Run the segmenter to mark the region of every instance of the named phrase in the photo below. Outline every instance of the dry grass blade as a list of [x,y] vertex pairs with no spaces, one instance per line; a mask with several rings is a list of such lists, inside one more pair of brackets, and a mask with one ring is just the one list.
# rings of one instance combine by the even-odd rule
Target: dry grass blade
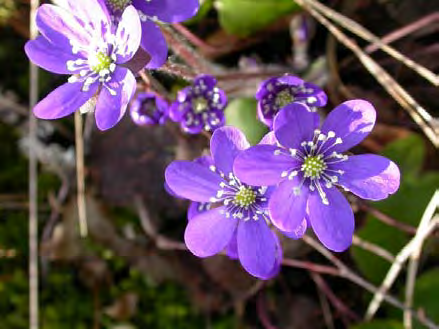
[[351,39],[321,14],[308,4],[310,0],[296,0],[296,2],[304,7],[323,25],[344,45],[352,51],[362,63],[365,67],[377,80],[388,93],[407,111],[412,118],[420,127],[435,147],[439,147],[439,136],[434,126],[433,117],[421,106],[417,102],[409,93],[380,66],[357,45],[354,40]]
[[439,223],[439,215],[432,219],[434,213],[438,205],[439,194],[437,191],[432,198],[424,213],[420,222],[417,233],[401,251],[399,252],[381,285],[369,305],[365,318],[368,320],[372,319],[379,308],[384,298],[384,296],[390,289],[408,258],[412,255],[420,250],[425,239],[432,233]]
[[371,42],[374,46],[379,48],[394,58],[413,70],[435,86],[439,86],[439,77],[435,74],[426,68],[410,59],[392,47],[383,42],[381,39],[373,34],[361,25],[336,11],[326,6],[315,0],[301,0],[297,3],[305,3],[328,18],[333,20],[346,29],[367,41]]
[[[29,118],[29,139],[30,143],[29,152],[29,291],[30,295],[29,302],[29,329],[39,329],[39,319],[38,288],[39,284],[38,253],[38,202],[37,198],[38,186],[37,160],[34,147],[31,147],[36,144],[37,134],[37,118],[32,114],[32,109],[36,103],[38,98],[38,68],[31,63],[30,66],[30,84],[29,97],[30,101]],[[31,38],[36,38],[38,31],[35,21],[36,11],[39,5],[39,0],[32,0],[30,14],[30,32]]]
[[[337,258],[328,250],[319,243],[312,238],[306,235],[305,234],[302,238],[303,241],[326,258],[338,268],[339,272],[337,275],[346,279],[361,287],[367,291],[373,294],[377,294],[380,290],[378,288],[364,279],[354,272],[341,261]],[[407,312],[408,312],[420,322],[428,328],[433,329],[439,329],[439,326],[430,319],[422,312],[407,308],[403,303],[396,298],[390,295],[386,292],[382,294],[383,300],[396,307]]]
[[76,160],[77,189],[77,201],[78,209],[79,227],[81,237],[86,237],[88,233],[86,214],[85,187],[84,155],[84,147],[83,128],[82,119],[80,111],[75,111],[75,138]]
[[[405,297],[405,303],[406,307],[411,308],[413,304],[414,290],[417,270],[422,249],[422,240],[418,247],[414,251],[410,257],[407,276],[406,282]],[[439,191],[436,191],[425,211],[421,220],[421,223],[425,223],[425,227],[433,216],[435,212],[439,207]],[[410,329],[413,327],[412,322],[412,317],[410,313],[404,311],[404,324],[405,328]],[[420,231],[426,228],[420,226],[419,229]]]

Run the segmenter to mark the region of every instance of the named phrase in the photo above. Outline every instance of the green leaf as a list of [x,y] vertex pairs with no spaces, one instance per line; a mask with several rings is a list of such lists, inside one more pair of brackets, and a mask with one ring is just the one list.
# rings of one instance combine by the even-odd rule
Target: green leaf
[[258,143],[261,139],[268,131],[267,127],[260,122],[257,118],[257,103],[255,99],[249,98],[242,98],[231,101],[225,110],[226,124],[234,126],[240,129],[246,136],[249,142],[253,145]]
[[[414,136],[401,140],[390,145],[384,150],[383,155],[387,156],[397,163],[401,168],[401,185],[399,191],[385,200],[371,204],[372,206],[384,213],[402,222],[413,226],[417,226],[421,217],[433,194],[439,184],[439,173],[435,172],[418,175],[423,163],[423,158],[425,151],[422,141],[419,137]],[[364,226],[357,231],[357,235],[361,238],[378,245],[394,254],[400,251],[403,246],[409,241],[410,237],[405,233],[380,221],[372,215],[367,215]],[[390,266],[389,262],[376,255],[362,249],[354,246],[351,250],[353,257],[362,273],[371,281],[377,284],[381,282],[386,274]],[[412,156],[413,152],[417,156]]]
[[357,325],[351,328],[354,329],[404,329],[404,327],[402,323],[394,321],[376,320],[374,321]]
[[419,135],[413,134],[407,137],[396,141],[390,144],[381,154],[391,159],[397,163],[401,171],[402,175],[417,175],[420,171],[422,169],[423,161],[424,160],[426,151],[424,141]]
[[219,13],[220,24],[228,33],[243,37],[247,36],[265,27],[285,15],[297,11],[300,7],[292,0],[216,0],[215,5]]

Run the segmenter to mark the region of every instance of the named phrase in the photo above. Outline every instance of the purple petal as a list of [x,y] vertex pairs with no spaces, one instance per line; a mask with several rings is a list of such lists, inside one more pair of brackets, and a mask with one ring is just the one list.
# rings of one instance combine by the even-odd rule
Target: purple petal
[[43,119],[56,119],[64,117],[76,111],[90,99],[97,91],[98,84],[91,85],[89,91],[81,91],[83,83],[79,82],[73,83],[66,83],[57,88],[38,103],[36,105],[33,110],[36,117]]
[[298,195],[294,188],[300,184],[299,180],[296,176],[294,180],[287,180],[279,184],[271,196],[269,203],[269,212],[273,223],[281,232],[297,232],[298,235],[303,228],[303,220],[305,219],[306,213],[307,200],[309,192],[308,188],[302,186]]
[[70,13],[66,10],[60,7],[48,4],[44,4],[39,7],[36,16],[36,23],[40,32],[52,43],[63,49],[67,52],[71,51],[72,47],[70,42],[73,41],[85,47],[89,45],[91,37],[82,26],[78,20]]
[[275,145],[277,142],[275,135],[273,131],[271,131],[265,135],[264,136],[259,143],[259,145]]
[[168,49],[165,38],[157,25],[151,21],[147,20],[141,22],[142,33],[141,42],[141,47],[148,53],[151,58],[145,68],[152,69],[159,68],[166,62],[168,53]]
[[101,130],[106,130],[112,128],[120,121],[126,110],[128,103],[134,95],[136,88],[136,80],[133,74],[128,69],[121,67],[117,67],[112,77],[111,81],[107,83],[111,89],[116,93],[113,96],[106,87],[102,86],[96,107],[95,115],[97,127]]
[[299,226],[297,226],[295,230],[291,232],[287,232],[281,231],[283,235],[296,240],[301,238],[306,232],[308,226],[308,222],[306,218],[305,218]]
[[186,245],[193,254],[199,257],[208,257],[216,254],[223,250],[227,246],[231,239],[238,223],[236,219],[230,218],[226,218],[224,214],[224,207],[220,207],[209,211],[202,213],[189,221],[185,231],[184,237]]
[[201,75],[199,75],[194,79],[193,84],[194,86],[198,87],[203,91],[211,90],[216,86],[217,82],[216,78],[213,76],[205,74]]
[[220,187],[219,184],[223,181],[221,177],[213,172],[208,168],[197,163],[186,161],[174,161],[166,168],[165,175],[166,182],[174,193],[190,200],[200,202],[210,202],[211,198],[215,197]]
[[232,259],[237,259],[239,258],[238,253],[237,234],[237,231],[236,229],[229,243],[226,248],[227,256]]
[[348,160],[334,165],[333,168],[337,170],[343,170],[345,173],[339,176],[339,184],[358,196],[364,199],[373,200],[380,200],[388,197],[389,194],[393,194],[398,190],[400,181],[400,171],[396,164],[384,157],[371,154],[349,156]]
[[187,216],[187,217],[189,221],[191,220],[198,215],[202,213],[210,210],[212,205],[211,203],[205,203],[195,202],[191,202],[191,203],[188,209]]
[[237,240],[238,248],[238,255],[241,263],[247,272],[256,277],[263,279],[270,279],[276,263],[277,249],[276,240],[267,224],[264,220],[249,220],[247,221],[241,221],[238,226]]
[[250,145],[246,139],[245,135],[238,129],[234,127],[229,126],[216,129],[212,136],[210,143],[210,147],[211,153],[213,157],[215,165],[220,171],[226,175],[229,175],[229,173],[233,173],[233,162],[238,154],[243,150],[249,147]]
[[175,23],[184,21],[189,19],[193,17],[197,12],[199,8],[199,0],[165,0],[153,1],[137,0],[133,0],[133,5],[139,9],[145,14],[150,17],[157,17],[161,21],[169,23]]
[[351,244],[355,225],[354,216],[350,205],[342,193],[335,188],[328,189],[324,188],[329,204],[327,205],[323,204],[320,195],[315,192],[310,194],[308,200],[308,204],[309,220],[316,235],[325,247],[336,252],[341,252],[347,249]]
[[118,48],[116,63],[120,64],[126,62],[132,58],[136,52],[139,47],[142,34],[139,16],[135,8],[130,5],[124,11],[119,22],[116,33],[116,41]]
[[322,126],[322,131],[325,135],[330,131],[335,132],[336,136],[342,139],[342,143],[334,146],[330,151],[343,152],[348,150],[362,141],[370,132],[374,126],[376,118],[376,112],[373,106],[369,102],[362,100],[350,100],[339,105],[334,110],[330,112]]
[[277,153],[279,149],[277,146],[271,145],[256,145],[240,153],[236,158],[234,162],[233,170],[236,176],[242,181],[248,184],[256,186],[267,186],[277,184],[286,176],[281,174],[288,171],[297,166],[298,162],[291,157],[286,155]]
[[35,40],[31,40],[27,42],[25,46],[25,50],[26,54],[32,63],[48,71],[59,74],[72,74],[79,73],[79,70],[75,71],[71,71],[67,69],[67,61],[73,61],[79,58],[80,56],[71,54],[71,53],[50,43],[46,38],[42,36],[38,36]]
[[93,29],[97,30],[101,30],[102,21],[104,25],[111,21],[106,5],[104,0],[100,1],[80,0],[71,0],[66,3],[66,8],[69,12],[73,13],[78,20],[82,21],[83,26],[87,26],[90,25]]
[[300,144],[305,141],[312,141],[314,134],[314,130],[318,128],[317,124],[319,121],[319,117],[317,113],[310,112],[307,107],[308,106],[298,103],[294,103],[284,107],[276,116],[274,122],[274,129],[276,137],[280,144],[288,148],[296,149],[299,148]]

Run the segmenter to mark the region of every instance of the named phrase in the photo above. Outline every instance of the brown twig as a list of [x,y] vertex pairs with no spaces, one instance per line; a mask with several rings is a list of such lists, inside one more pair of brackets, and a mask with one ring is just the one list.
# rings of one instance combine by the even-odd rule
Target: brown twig
[[86,213],[85,190],[85,179],[84,156],[84,151],[83,128],[82,119],[80,111],[76,111],[74,116],[75,118],[75,138],[76,160],[76,166],[77,188],[77,203],[78,209],[79,227],[80,235],[83,237],[87,237],[88,231]]
[[267,313],[267,312],[264,300],[264,296],[262,292],[258,294],[257,303],[257,311],[258,317],[261,322],[261,323],[265,329],[278,329],[271,322]]

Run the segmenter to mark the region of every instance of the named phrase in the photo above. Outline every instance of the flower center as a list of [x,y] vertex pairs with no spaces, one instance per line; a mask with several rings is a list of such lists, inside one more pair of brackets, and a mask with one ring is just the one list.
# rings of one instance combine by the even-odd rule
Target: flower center
[[304,177],[310,177],[311,179],[320,178],[320,177],[327,167],[322,155],[318,155],[316,156],[309,156],[305,158],[303,163],[301,169],[304,173]]
[[106,0],[107,4],[113,11],[118,11],[116,10],[122,11],[129,5],[131,4],[131,0]]
[[244,208],[248,207],[254,203],[256,199],[256,192],[252,190],[252,189],[241,185],[239,190],[236,194],[234,199],[234,203],[239,206]]
[[278,108],[281,108],[287,105],[292,103],[294,101],[294,97],[293,96],[288,89],[284,89],[276,95],[275,103]]
[[193,109],[195,113],[201,113],[208,109],[208,102],[205,98],[201,97],[198,97],[194,99],[193,98],[192,103]]
[[96,72],[94,73],[99,73],[105,70],[109,70],[112,63],[111,57],[102,52],[97,52],[97,53],[93,55],[88,59],[89,65],[92,71]]

